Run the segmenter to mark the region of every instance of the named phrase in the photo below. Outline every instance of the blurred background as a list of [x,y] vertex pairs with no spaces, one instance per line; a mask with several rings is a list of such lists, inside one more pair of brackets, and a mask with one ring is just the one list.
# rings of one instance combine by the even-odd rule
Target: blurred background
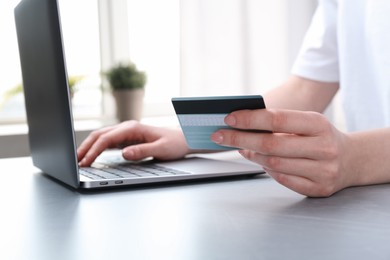
[[[148,123],[169,122],[165,118],[175,118],[170,99],[175,96],[195,96],[218,95],[261,94],[284,81],[289,75],[291,67],[299,49],[301,42],[317,4],[315,0],[184,0],[59,0],[68,76],[76,78],[72,102],[74,118],[80,129],[91,129],[116,122],[114,101],[110,92],[107,81],[101,74],[119,62],[131,61],[147,75],[147,80],[143,105],[142,120]],[[20,86],[22,82],[13,13],[13,9],[19,0],[0,1],[0,157],[10,155],[25,155],[29,151],[21,147],[26,145],[26,130],[24,101]]]

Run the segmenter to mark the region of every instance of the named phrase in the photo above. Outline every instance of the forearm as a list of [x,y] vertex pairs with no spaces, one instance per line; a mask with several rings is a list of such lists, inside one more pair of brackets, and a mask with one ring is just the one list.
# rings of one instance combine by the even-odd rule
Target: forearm
[[284,84],[271,90],[263,95],[264,97],[267,108],[280,108],[296,110],[310,111],[323,112],[331,101],[338,89],[338,83],[331,83],[315,81],[295,76],[291,76]]
[[[296,76],[291,76],[287,81],[280,86],[273,89],[263,95],[267,108],[281,108],[295,110],[312,111],[323,112],[334,96],[338,89],[338,83],[331,83],[315,81]],[[216,152],[217,151],[203,150],[194,150],[190,149],[187,154]]]
[[352,177],[350,180],[350,186],[352,186],[385,183],[390,182],[390,128],[383,129],[380,129],[362,132],[358,132],[349,134],[347,151],[345,152],[343,170],[347,172],[347,175]]

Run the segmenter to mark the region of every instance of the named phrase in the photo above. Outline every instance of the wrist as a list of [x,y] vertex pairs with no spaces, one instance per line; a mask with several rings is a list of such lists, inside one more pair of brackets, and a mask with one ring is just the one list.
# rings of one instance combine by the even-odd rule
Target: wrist
[[390,129],[379,129],[363,132],[356,132],[347,134],[347,148],[345,151],[345,162],[343,168],[345,171],[351,186],[357,186],[390,182]]

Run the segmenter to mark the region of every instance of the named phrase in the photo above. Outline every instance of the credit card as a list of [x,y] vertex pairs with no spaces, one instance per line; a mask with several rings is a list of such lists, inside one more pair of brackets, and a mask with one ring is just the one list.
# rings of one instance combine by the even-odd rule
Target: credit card
[[248,109],[265,109],[265,104],[261,95],[246,95],[244,96],[223,96],[201,97],[176,97],[171,99],[181,127],[186,139],[188,146],[193,149],[218,150],[231,150],[235,148],[218,145],[210,140],[210,136],[219,129],[232,129],[224,123],[224,118],[230,113],[234,111]]

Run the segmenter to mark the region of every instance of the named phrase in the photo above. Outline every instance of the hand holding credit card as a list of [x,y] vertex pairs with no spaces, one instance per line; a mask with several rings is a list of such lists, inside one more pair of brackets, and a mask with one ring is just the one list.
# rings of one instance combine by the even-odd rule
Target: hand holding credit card
[[234,111],[248,109],[264,109],[265,105],[262,96],[258,95],[248,95],[246,96],[226,96],[204,97],[180,97],[172,98],[172,102],[181,127],[186,139],[188,146],[192,149],[223,150],[231,150],[236,148],[222,146],[215,143],[210,140],[210,136],[216,131],[223,128],[228,129],[232,128],[224,123],[224,118],[230,113]]

